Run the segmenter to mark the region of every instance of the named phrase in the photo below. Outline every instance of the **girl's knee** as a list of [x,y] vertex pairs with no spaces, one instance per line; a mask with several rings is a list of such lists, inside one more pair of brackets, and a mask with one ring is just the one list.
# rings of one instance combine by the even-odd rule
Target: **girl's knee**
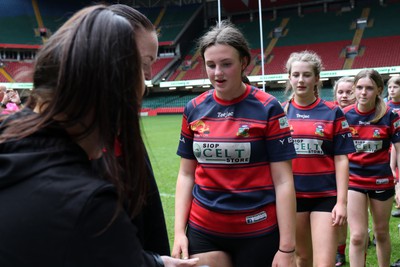
[[365,246],[365,243],[367,239],[367,235],[366,234],[358,233],[352,233],[350,237],[350,243],[355,246]]

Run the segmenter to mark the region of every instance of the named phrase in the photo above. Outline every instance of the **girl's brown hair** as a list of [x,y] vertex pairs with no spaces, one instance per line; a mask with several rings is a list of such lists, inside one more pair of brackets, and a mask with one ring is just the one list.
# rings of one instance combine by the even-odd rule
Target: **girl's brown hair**
[[369,122],[374,123],[375,123],[379,121],[385,114],[387,109],[387,107],[384,101],[381,96],[382,93],[384,89],[384,81],[381,75],[376,70],[372,69],[364,69],[366,70],[362,70],[355,76],[354,80],[354,84],[355,88],[357,86],[357,82],[362,78],[366,78],[370,79],[375,86],[379,93],[376,98],[375,105],[375,117]]

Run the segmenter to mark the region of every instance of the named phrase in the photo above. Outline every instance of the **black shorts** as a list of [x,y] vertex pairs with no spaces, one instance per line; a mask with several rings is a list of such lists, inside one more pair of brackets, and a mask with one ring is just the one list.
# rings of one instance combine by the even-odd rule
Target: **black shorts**
[[372,190],[357,188],[353,187],[349,187],[348,191],[349,190],[351,190],[365,194],[371,199],[373,199],[381,201],[385,201],[394,196],[395,194],[395,190],[394,188],[385,190]]
[[277,229],[270,233],[259,237],[235,238],[229,238],[207,234],[208,233],[201,232],[189,226],[187,229],[187,234],[189,242],[189,255],[214,251],[224,251],[230,255],[235,267],[266,266],[272,266],[273,259],[279,247],[279,231]]
[[333,209],[336,204],[337,200],[337,196],[333,196],[331,197],[311,198],[298,198],[296,199],[297,203],[297,212],[312,212],[316,211],[321,212],[332,212]]

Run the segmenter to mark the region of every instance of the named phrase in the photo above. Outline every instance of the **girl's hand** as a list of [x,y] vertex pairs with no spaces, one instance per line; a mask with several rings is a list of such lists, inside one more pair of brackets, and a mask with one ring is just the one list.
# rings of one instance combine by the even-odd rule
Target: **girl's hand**
[[274,267],[296,267],[296,254],[295,252],[289,253],[284,253],[278,250],[276,254],[275,255],[272,265]]
[[346,205],[337,203],[333,209],[332,212],[332,219],[333,221],[332,226],[340,226],[344,225],[347,221],[347,207]]

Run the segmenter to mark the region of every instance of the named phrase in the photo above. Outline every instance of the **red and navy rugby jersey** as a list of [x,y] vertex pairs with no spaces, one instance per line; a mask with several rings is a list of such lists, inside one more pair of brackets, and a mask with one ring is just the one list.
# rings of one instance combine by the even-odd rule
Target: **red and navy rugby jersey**
[[394,102],[391,100],[390,99],[387,103],[387,107],[388,106],[394,110],[400,115],[400,102]]
[[183,116],[181,135],[177,154],[184,158],[197,160],[193,193],[194,198],[189,217],[189,224],[198,230],[222,236],[257,236],[274,230],[277,226],[275,206],[275,193],[272,178],[270,172],[270,162],[276,162],[289,160],[295,157],[295,153],[285,113],[277,100],[269,94],[247,85],[246,92],[240,97],[232,101],[224,101],[217,98],[214,89],[206,92],[192,100],[186,105]]
[[389,189],[394,187],[394,178],[390,166],[390,157],[389,150],[391,143],[395,143],[400,141],[399,127],[400,123],[398,114],[388,107],[386,113],[377,123],[371,124],[370,121],[374,118],[375,110],[367,113],[363,113],[358,110],[355,104],[344,109],[345,114],[349,124],[353,136],[356,152],[349,155],[350,169],[350,176],[349,187],[371,190],[382,190]]
[[337,196],[337,191],[334,158],[335,155],[345,155],[355,151],[347,121],[341,109],[336,105],[318,98],[314,103],[308,106],[304,107],[298,105],[293,101],[290,102],[287,115],[291,130],[294,144],[297,154],[297,158],[292,161],[296,193],[297,198],[315,198],[331,196]]

